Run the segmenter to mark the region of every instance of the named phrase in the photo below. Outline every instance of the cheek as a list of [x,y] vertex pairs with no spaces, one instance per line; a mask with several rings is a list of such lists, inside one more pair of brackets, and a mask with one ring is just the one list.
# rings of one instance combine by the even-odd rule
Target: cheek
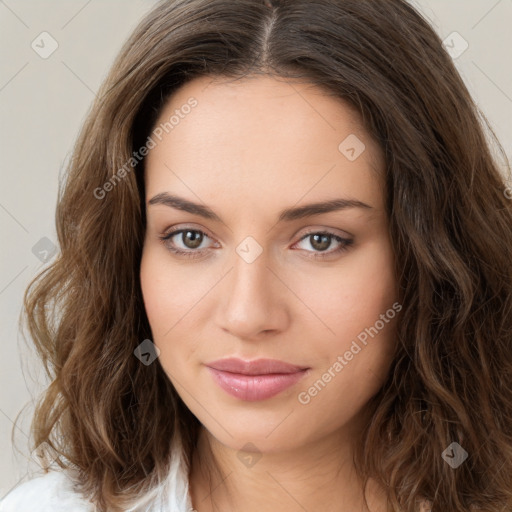
[[159,343],[169,335],[174,326],[185,313],[187,309],[187,296],[190,287],[185,286],[179,279],[183,279],[182,274],[175,268],[171,268],[165,258],[157,248],[149,247],[143,251],[140,269],[140,279],[145,309],[156,344]]
[[[397,298],[397,291],[391,246],[384,240],[379,240],[345,260],[332,274],[314,282],[310,280],[303,290],[326,328],[322,330],[325,334],[316,338],[315,352],[311,354],[317,370],[303,389],[305,393],[304,398],[319,407],[338,412],[333,413],[333,421],[344,421],[359,410],[380,388],[386,379],[393,358],[395,347],[396,319],[399,309],[393,307]],[[319,322],[314,317],[311,322]],[[340,408],[340,401],[345,405]]]
[[172,300],[172,293],[163,293],[166,288],[166,275],[160,272],[158,263],[150,250],[145,250],[142,257],[140,271],[140,278],[145,310],[154,336],[158,337],[163,334],[165,316],[163,311],[168,311],[168,306],[167,302]]
[[170,375],[179,374],[188,360],[192,357],[197,348],[197,327],[194,316],[194,307],[205,293],[204,289],[195,285],[194,276],[175,265],[171,265],[165,251],[161,251],[159,247],[148,246],[143,250],[140,269],[140,280],[145,309],[152,333],[152,341],[160,350],[159,360],[165,371]]
[[[397,297],[397,292],[392,253],[389,243],[384,239],[367,245],[364,250],[357,251],[346,257],[341,265],[330,271],[328,269],[322,274],[317,274],[304,282],[301,293],[316,318],[311,315],[312,321],[316,322],[320,319],[324,327],[324,338],[331,343],[338,344],[338,348],[342,348],[345,343],[355,337],[366,328],[373,326],[392,306]],[[383,331],[390,331],[386,327]]]

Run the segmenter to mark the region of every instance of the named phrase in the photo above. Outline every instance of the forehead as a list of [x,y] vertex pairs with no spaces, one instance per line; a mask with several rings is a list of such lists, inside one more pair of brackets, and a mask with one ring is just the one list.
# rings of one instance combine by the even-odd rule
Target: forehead
[[148,195],[183,186],[185,181],[195,191],[205,192],[214,197],[209,190],[237,191],[237,195],[266,197],[270,194],[281,194],[284,202],[297,201],[307,193],[309,200],[324,199],[330,191],[337,197],[345,192],[363,201],[381,202],[383,158],[381,149],[363,128],[359,114],[351,106],[314,85],[302,81],[259,76],[236,80],[217,77],[202,77],[187,83],[175,92],[161,111],[155,127],[160,127],[160,140],[155,138],[156,146],[149,152],[146,163],[146,185]]

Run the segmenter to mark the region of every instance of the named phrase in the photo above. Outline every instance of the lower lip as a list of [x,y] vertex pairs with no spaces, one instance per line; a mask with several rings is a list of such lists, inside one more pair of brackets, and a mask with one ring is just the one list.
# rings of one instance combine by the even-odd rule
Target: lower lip
[[276,395],[295,384],[305,376],[307,370],[303,370],[298,372],[287,374],[247,375],[246,375],[217,370],[208,366],[208,368],[217,384],[225,391],[232,396],[239,399],[247,401],[258,401],[267,399]]

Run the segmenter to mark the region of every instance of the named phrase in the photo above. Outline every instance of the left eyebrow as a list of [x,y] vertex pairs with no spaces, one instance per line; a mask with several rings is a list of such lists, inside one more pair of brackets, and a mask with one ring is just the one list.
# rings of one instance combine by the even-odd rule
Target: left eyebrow
[[[354,199],[339,198],[322,202],[312,203],[298,207],[293,207],[282,210],[278,217],[278,222],[287,221],[291,221],[334,211],[344,210],[351,208],[373,209],[373,207],[361,201]],[[183,198],[163,192],[156,195],[147,202],[150,205],[160,204],[181,210],[211,220],[224,223],[220,217],[212,210],[208,207],[198,203],[193,202]]]

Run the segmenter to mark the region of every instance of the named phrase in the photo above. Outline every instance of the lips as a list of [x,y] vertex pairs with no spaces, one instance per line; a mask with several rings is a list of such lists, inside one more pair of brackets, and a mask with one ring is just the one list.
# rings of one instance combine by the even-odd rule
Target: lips
[[250,361],[246,361],[236,358],[226,358],[206,364],[215,382],[226,392],[236,398],[248,401],[264,400],[272,397],[291,387],[305,376],[309,368],[271,359],[261,359]]
[[307,367],[302,367],[290,364],[282,361],[271,359],[261,359],[250,361],[246,361],[236,358],[229,358],[225,359],[221,359],[207,364],[207,366],[217,370],[246,375],[262,375],[275,373],[278,374],[288,374],[295,373],[299,371],[307,369]]

